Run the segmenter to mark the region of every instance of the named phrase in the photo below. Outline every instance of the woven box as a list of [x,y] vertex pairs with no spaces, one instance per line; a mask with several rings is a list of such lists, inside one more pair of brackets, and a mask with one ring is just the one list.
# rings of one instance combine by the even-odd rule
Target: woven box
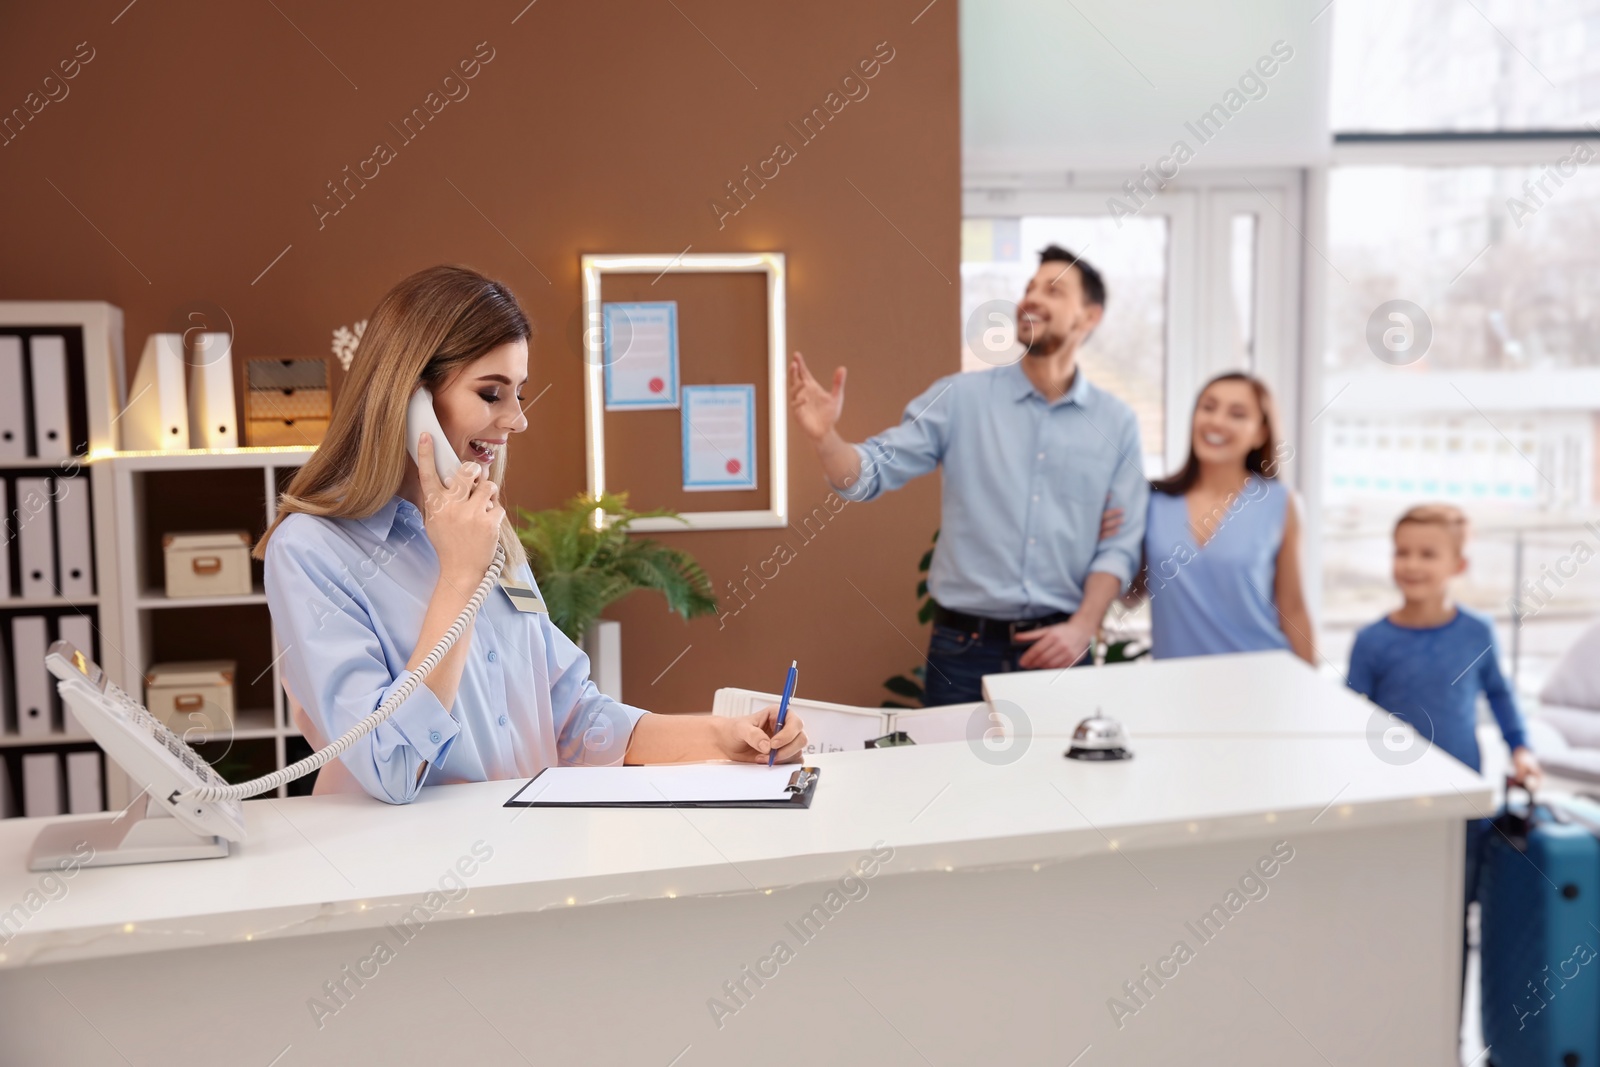
[[246,443],[251,446],[299,446],[321,444],[331,416],[331,395],[328,388],[326,362],[320,359],[255,359],[246,361],[245,422]]
[[166,595],[170,598],[179,598],[251,594],[252,590],[252,572],[250,560],[251,538],[247,530],[165,534],[162,539],[164,558]]
[[234,679],[236,672],[236,661],[209,661],[177,662],[153,665],[145,673],[146,705],[152,714],[181,736],[188,730],[199,728],[212,733],[233,728],[235,713]]

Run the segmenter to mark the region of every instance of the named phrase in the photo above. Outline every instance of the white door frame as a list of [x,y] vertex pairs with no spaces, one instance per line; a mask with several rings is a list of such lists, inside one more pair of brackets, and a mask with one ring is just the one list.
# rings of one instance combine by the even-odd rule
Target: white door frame
[[[1169,191],[1154,198],[1139,213],[1141,217],[1160,216],[1167,221],[1168,243],[1164,413],[1168,427],[1185,424],[1195,383],[1190,372],[1195,363],[1194,343],[1198,335],[1194,262],[1196,241],[1195,197],[1189,193]],[[963,218],[1042,216],[1106,216],[1108,191],[1104,188],[1035,188],[1001,185],[964,191]],[[1181,447],[1175,452],[1171,433],[1165,435],[1164,459],[1169,466],[1182,461],[1185,453]]]
[[[1307,336],[1303,329],[1303,258],[1304,208],[1303,171],[1281,169],[1186,171],[1143,204],[1138,214],[1164,216],[1168,225],[1168,287],[1166,316],[1165,459],[1174,468],[1187,456],[1187,427],[1196,390],[1213,374],[1237,365],[1231,351],[1230,225],[1234,214],[1252,213],[1258,219],[1254,306],[1255,370],[1279,396],[1280,434],[1294,449],[1295,462],[1285,465],[1284,477],[1304,494],[1314,485],[1302,460],[1308,453],[1305,435],[1308,376],[1302,372]],[[967,175],[962,209],[965,218],[1053,215],[1107,216],[1111,197],[1134,205],[1125,185],[1132,176],[1124,173],[1060,172],[1035,175]]]

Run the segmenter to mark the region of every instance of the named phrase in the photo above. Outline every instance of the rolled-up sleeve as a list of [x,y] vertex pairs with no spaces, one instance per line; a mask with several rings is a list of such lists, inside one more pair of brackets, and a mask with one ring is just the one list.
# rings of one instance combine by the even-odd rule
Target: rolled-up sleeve
[[933,471],[944,458],[956,399],[951,378],[943,378],[907,405],[901,423],[855,446],[860,458],[861,474],[853,485],[836,489],[843,498],[854,502],[864,502],[901,487],[913,479]]
[[[288,688],[329,743],[377,709],[405,678],[392,674],[367,608],[348,593],[329,566],[333,556],[319,556],[284,536],[273,536],[266,551],[265,583],[274,625],[282,648],[282,665]],[[433,766],[443,760],[460,727],[430,688],[420,684],[386,721],[339,756],[370,796],[391,803],[407,803],[416,796],[424,777],[417,773],[424,763]]]
[[601,693],[590,678],[590,661],[583,651],[544,615],[540,620],[546,654],[552,712],[560,761],[564,765],[604,766],[621,764],[634,727],[647,712],[619,702]]
[[1140,567],[1149,498],[1149,484],[1142,469],[1142,448],[1137,423],[1131,414],[1123,422],[1116,444],[1120,457],[1111,480],[1110,499],[1106,506],[1123,510],[1122,524],[1116,534],[1099,542],[1088,571],[1112,574],[1118,578],[1124,593]]

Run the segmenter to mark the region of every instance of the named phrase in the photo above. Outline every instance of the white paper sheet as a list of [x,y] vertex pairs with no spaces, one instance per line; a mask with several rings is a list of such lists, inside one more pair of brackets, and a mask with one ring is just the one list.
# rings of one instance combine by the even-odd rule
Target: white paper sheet
[[678,345],[675,301],[642,303],[607,303],[603,305],[605,360],[604,368],[605,406],[607,410],[673,409],[679,407]]
[[754,490],[756,486],[754,441],[755,433],[755,390],[753,385],[712,385],[708,386],[686,386],[682,389],[683,489],[689,491]]
[[607,804],[648,805],[750,801],[786,801],[791,796],[786,789],[797,767],[793,764],[774,767],[746,764],[684,764],[646,767],[557,767],[546,770],[514,796],[515,803],[588,805]]

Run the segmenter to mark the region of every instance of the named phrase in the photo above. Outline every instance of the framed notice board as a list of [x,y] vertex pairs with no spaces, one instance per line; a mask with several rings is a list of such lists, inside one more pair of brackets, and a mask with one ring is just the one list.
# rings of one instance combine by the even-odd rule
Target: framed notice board
[[[780,253],[681,254],[583,255],[585,390],[588,492],[595,497],[607,491],[627,491],[634,509],[666,508],[681,513],[684,522],[663,518],[634,520],[635,530],[775,528],[787,525],[787,450],[785,257]],[[629,347],[641,348],[635,357],[657,360],[645,374],[624,374]],[[720,425],[745,443],[742,451],[715,435]],[[714,449],[715,477],[706,478],[707,449]],[[621,335],[632,308],[633,336]],[[691,423],[703,417],[704,431]]]

